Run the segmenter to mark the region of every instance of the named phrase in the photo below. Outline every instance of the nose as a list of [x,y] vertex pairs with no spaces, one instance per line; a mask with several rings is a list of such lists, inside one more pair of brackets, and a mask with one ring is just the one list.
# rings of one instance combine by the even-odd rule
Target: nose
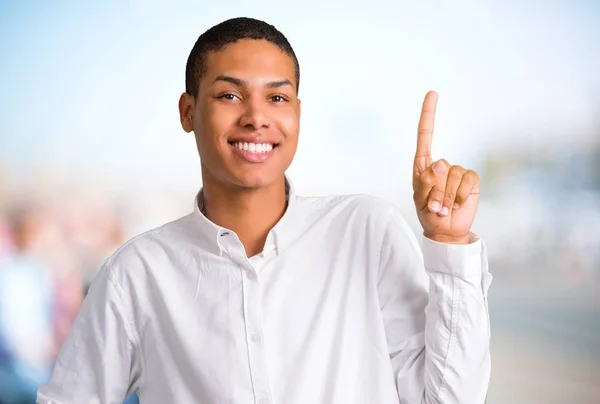
[[248,129],[257,130],[262,128],[266,128],[270,125],[269,120],[267,114],[267,105],[255,99],[253,100],[248,100],[246,103],[244,112],[240,119],[240,125]]

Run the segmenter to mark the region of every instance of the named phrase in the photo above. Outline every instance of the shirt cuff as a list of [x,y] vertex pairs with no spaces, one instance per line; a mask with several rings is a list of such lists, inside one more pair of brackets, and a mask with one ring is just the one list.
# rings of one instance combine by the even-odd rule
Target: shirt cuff
[[429,272],[445,273],[463,278],[481,277],[482,271],[482,264],[483,242],[479,237],[472,233],[470,234],[470,244],[447,244],[434,241],[422,235],[422,249],[425,269]]

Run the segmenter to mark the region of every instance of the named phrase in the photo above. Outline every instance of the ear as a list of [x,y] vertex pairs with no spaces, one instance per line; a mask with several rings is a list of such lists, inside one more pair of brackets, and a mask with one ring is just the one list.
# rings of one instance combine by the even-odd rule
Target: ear
[[301,101],[299,98],[297,101],[298,114],[298,118],[302,117],[301,116]]
[[194,97],[189,94],[185,92],[180,96],[179,103],[179,107],[180,121],[183,129],[186,133],[190,133],[194,128],[194,119],[193,115],[195,103]]

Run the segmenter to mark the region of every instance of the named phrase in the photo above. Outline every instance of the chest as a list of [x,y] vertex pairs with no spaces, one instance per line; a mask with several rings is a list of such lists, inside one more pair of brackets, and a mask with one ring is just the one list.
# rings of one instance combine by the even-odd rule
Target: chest
[[[274,385],[288,390],[290,381],[298,378],[319,380],[318,385],[328,377],[339,377],[343,374],[359,377],[365,358],[382,357],[377,347],[381,347],[382,325],[380,319],[375,276],[366,247],[341,245],[336,248],[325,248],[312,243],[312,248],[297,248],[279,251],[273,248],[250,259],[241,258],[232,247],[227,250],[228,258],[215,262],[199,259],[186,260],[192,268],[171,268],[169,276],[158,276],[152,283],[152,297],[147,300],[149,306],[142,337],[146,368],[158,374],[168,369],[174,380],[165,388],[180,391],[197,390],[220,398],[221,402],[234,402],[232,397],[270,396]],[[343,372],[334,363],[323,365],[324,354],[352,359]]]

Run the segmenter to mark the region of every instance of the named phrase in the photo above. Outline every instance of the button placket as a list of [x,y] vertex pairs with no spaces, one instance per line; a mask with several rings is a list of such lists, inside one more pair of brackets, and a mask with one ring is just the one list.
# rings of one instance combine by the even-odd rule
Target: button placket
[[248,266],[242,268],[244,309],[246,331],[247,345],[251,376],[255,397],[256,403],[262,404],[265,398],[270,403],[269,393],[270,389],[265,356],[266,354],[263,342],[263,337],[262,314],[260,296],[260,284],[258,275],[247,259]]
[[227,254],[231,260],[240,266],[242,277],[242,281],[245,328],[251,379],[255,398],[255,403],[260,404],[266,403],[271,404],[269,380],[268,378],[263,337],[262,314],[261,306],[259,277],[251,262],[246,255],[244,248],[235,233],[225,231],[221,233],[221,240],[226,247]]
[[258,400],[258,404],[270,404],[271,402],[271,400],[267,397],[260,397]]
[[255,331],[251,333],[251,340],[255,343],[260,342],[261,338],[260,333],[261,332]]

